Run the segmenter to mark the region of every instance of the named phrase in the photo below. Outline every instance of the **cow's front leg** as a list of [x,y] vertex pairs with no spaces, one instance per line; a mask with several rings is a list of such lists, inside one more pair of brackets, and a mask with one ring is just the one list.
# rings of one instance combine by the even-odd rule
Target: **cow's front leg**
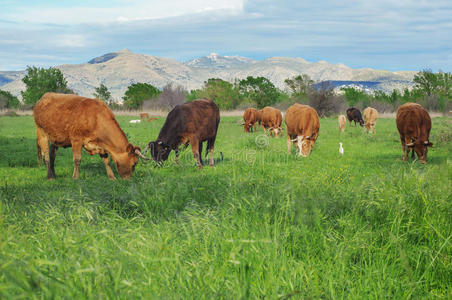
[[288,154],[292,154],[291,153],[292,140],[290,135],[288,135],[287,145],[288,149]]
[[79,177],[79,166],[81,162],[81,158],[82,142],[75,141],[77,142],[72,142],[73,158],[74,166],[73,177],[74,179],[78,179]]
[[199,149],[199,145],[200,143],[198,139],[196,139],[191,142],[191,143],[193,155],[195,160],[196,160],[198,164],[198,168],[201,169],[202,169],[202,165],[200,157]]
[[110,164],[110,160],[108,154],[109,153],[104,153],[106,154],[99,154],[100,156],[101,157],[106,169],[107,175],[109,179],[116,180],[116,178],[113,171],[112,170]]

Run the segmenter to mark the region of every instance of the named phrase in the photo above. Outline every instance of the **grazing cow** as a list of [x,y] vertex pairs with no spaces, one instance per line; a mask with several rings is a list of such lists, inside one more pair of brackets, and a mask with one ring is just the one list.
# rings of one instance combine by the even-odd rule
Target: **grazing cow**
[[421,105],[414,103],[406,103],[398,108],[396,116],[396,122],[402,145],[402,160],[407,160],[410,151],[412,151],[412,158],[414,158],[414,152],[416,152],[420,163],[425,164],[427,159],[428,148],[433,145],[429,140],[429,136],[431,128],[431,119],[428,113]]
[[351,121],[354,121],[355,127],[357,122],[362,126],[364,125],[364,121],[362,118],[361,112],[356,108],[353,107],[348,109],[347,109],[346,113],[351,126]]
[[140,113],[139,115],[141,120],[142,120],[144,121],[149,119],[149,114],[147,113]]
[[264,128],[264,130],[268,130],[270,134],[276,137],[279,137],[279,135],[282,131],[281,122],[282,124],[282,114],[279,110],[272,107],[266,106],[268,107],[263,108],[262,111],[261,123]]
[[340,132],[344,132],[346,125],[346,117],[343,115],[339,115],[338,118],[338,123],[340,131]]
[[141,153],[139,148],[129,143],[126,136],[119,126],[113,114],[103,101],[73,95],[46,93],[34,107],[33,112],[37,135],[38,160],[39,164],[43,155],[47,170],[47,179],[55,179],[54,161],[58,147],[72,147],[74,165],[73,178],[77,179],[79,175],[79,166],[81,162],[81,154],[82,146],[90,155],[99,154],[103,161],[109,178],[116,179],[109,163],[109,154],[116,165],[117,171],[122,178],[129,178],[137,163],[139,157],[146,159]]
[[210,153],[210,166],[214,165],[213,155],[214,149],[214,145],[220,120],[219,108],[213,101],[206,99],[200,99],[188,103],[176,106],[168,115],[156,141],[153,141],[148,144],[144,152],[149,149],[154,160],[159,164],[167,159],[171,151],[174,150],[176,154],[176,161],[178,158],[180,145],[191,145],[193,154],[198,163],[198,167],[202,169],[202,143],[207,140],[207,147],[206,151]]
[[298,155],[305,157],[309,156],[313,148],[319,132],[319,118],[316,110],[309,106],[296,103],[287,110],[285,117],[285,121],[288,139],[287,141],[288,151],[289,155],[291,152],[291,144],[295,142],[298,149]]
[[376,133],[376,122],[378,117],[378,113],[377,110],[371,107],[367,107],[363,112],[363,119],[365,122],[365,126],[367,129],[369,133]]
[[256,124],[256,118],[257,110],[253,108],[247,108],[244,113],[243,117],[244,121],[244,131],[246,132],[253,131],[253,127],[255,130]]

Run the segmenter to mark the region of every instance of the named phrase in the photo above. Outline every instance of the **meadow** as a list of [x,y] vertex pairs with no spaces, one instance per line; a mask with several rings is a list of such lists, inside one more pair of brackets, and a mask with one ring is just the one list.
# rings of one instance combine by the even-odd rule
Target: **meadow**
[[[243,133],[239,117],[222,117],[215,147],[216,166],[198,170],[189,148],[183,152],[180,165],[175,164],[173,153],[163,167],[156,168],[153,162],[140,163],[130,180],[108,180],[101,158],[83,153],[79,180],[72,180],[72,149],[59,149],[55,165],[57,180],[47,181],[45,167],[37,165],[35,131],[32,116],[0,117],[0,298],[71,298],[220,299],[311,299],[452,298],[452,292],[452,210],[451,181],[452,119],[434,118],[430,140],[435,144],[429,151],[427,165],[401,161],[401,146],[394,119],[378,119],[376,135],[367,135],[361,128],[347,125],[346,131],[340,135],[336,118],[321,118],[319,138],[308,159],[287,154],[286,137],[267,139],[262,130],[248,134]],[[119,116],[118,121],[132,143],[143,147],[156,138],[165,119],[143,124],[129,124],[130,116]],[[340,141],[346,153],[341,157],[338,152]]]

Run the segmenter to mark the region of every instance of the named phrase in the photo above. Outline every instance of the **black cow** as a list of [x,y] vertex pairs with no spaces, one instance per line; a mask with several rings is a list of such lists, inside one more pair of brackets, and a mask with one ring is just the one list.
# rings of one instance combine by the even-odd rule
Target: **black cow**
[[202,168],[202,143],[207,140],[207,147],[206,151],[210,153],[210,165],[214,166],[213,154],[215,141],[220,120],[219,108],[213,101],[206,99],[200,99],[188,103],[176,106],[168,115],[156,141],[150,142],[147,146],[144,152],[149,149],[154,160],[159,164],[163,161],[167,160],[171,150],[175,151],[177,161],[179,154],[179,146],[184,144],[187,148],[189,143],[192,147],[192,151],[200,169]]
[[361,112],[356,108],[353,107],[346,110],[347,117],[349,121],[349,122],[351,126],[351,121],[354,121],[355,127],[357,122],[362,126],[364,125],[364,120],[363,120]]

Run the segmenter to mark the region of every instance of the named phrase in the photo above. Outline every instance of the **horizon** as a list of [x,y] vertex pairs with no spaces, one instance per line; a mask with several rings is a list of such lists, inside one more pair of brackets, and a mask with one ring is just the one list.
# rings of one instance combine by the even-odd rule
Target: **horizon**
[[213,0],[169,0],[156,2],[120,0],[100,0],[95,3],[87,0],[73,1],[42,0],[38,3],[32,0],[17,1],[3,0],[0,15],[0,71],[23,71],[27,66],[52,67],[64,64],[79,64],[104,54],[126,48],[135,53],[173,59],[179,62],[186,62],[215,52],[225,56],[240,56],[258,60],[274,57],[302,58],[310,62],[326,61],[331,64],[343,64],[353,69],[370,68],[376,70],[401,71],[420,71],[426,69],[448,72],[452,71],[452,38],[449,33],[451,28],[452,2],[441,0],[432,3],[407,0],[397,3],[387,0],[376,2],[347,0],[340,3],[330,0],[317,1],[316,3],[285,0],[277,2],[266,0],[233,0],[229,1]]

